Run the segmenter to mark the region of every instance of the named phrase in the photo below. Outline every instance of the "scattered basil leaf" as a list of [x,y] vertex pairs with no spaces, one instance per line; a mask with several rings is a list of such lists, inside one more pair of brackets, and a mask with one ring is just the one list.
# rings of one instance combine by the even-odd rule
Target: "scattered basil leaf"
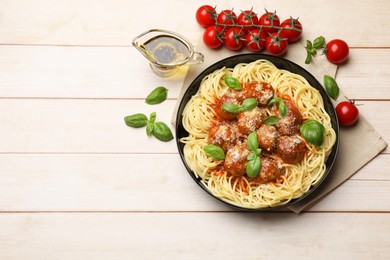
[[150,117],[149,122],[154,123],[156,118],[156,112],[152,112],[150,115]]
[[258,103],[256,98],[248,98],[244,100],[241,105],[242,107],[245,111],[249,111],[255,108],[256,106],[257,108]]
[[252,160],[248,161],[246,168],[246,174],[250,177],[252,178],[257,176],[260,172],[261,166],[261,158],[258,156],[256,156],[256,158]]
[[156,88],[146,97],[145,102],[150,105],[157,104],[161,103],[167,99],[168,91],[168,89],[162,86],[160,86]]
[[153,130],[152,134],[158,139],[165,142],[173,139],[173,135],[170,129],[165,123],[161,122],[155,122],[153,125]]
[[238,91],[242,89],[242,86],[240,82],[237,78],[231,76],[227,76],[223,78],[225,83],[228,87]]
[[305,140],[310,143],[317,146],[321,146],[324,140],[325,128],[321,123],[315,120],[311,119],[304,121],[300,128],[300,131]]
[[210,156],[215,159],[219,160],[223,160],[225,158],[225,154],[222,148],[216,145],[211,144],[207,144],[209,145],[204,146],[203,150]]
[[286,106],[284,101],[282,100],[283,101],[279,102],[279,111],[282,117],[285,117],[287,114],[288,110],[287,106]]
[[339,94],[339,88],[337,83],[335,80],[335,79],[328,75],[324,75],[324,84],[326,91],[330,97],[334,100],[335,100],[338,98]]
[[[305,62],[305,64],[310,64],[310,63],[312,60],[312,55],[315,55],[315,53],[313,53],[313,49],[312,44],[310,40],[306,40],[306,46],[305,48],[307,52],[307,56]],[[315,49],[314,50],[316,53]]]
[[154,124],[151,122],[147,122],[146,128],[146,132],[148,136],[151,136],[153,132]]
[[257,134],[256,132],[252,132],[252,133],[248,135],[247,140],[247,146],[250,151],[256,151],[257,148],[258,150],[259,145],[258,141]]
[[139,113],[131,115],[125,117],[124,120],[127,126],[133,127],[137,128],[142,127],[146,125],[148,121],[148,119],[146,116],[146,115]]
[[242,112],[242,107],[239,105],[238,105],[231,103],[226,103],[228,104],[224,104],[220,107],[224,110],[231,113],[237,113]]
[[323,47],[325,42],[325,38],[322,36],[317,37],[315,40],[314,38],[313,44],[313,48],[317,49],[317,50]]
[[257,147],[256,151],[254,151],[258,157],[259,155],[260,157],[260,155],[262,151],[262,149],[258,148]]
[[263,124],[265,125],[272,126],[270,125],[274,125],[281,119],[277,116],[272,115],[267,117],[263,120]]

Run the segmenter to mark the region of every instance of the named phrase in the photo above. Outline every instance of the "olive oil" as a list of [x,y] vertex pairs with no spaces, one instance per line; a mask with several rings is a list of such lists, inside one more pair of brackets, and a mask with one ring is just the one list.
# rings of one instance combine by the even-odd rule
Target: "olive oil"
[[182,42],[174,37],[167,35],[159,35],[147,41],[140,46],[146,55],[153,60],[158,63],[166,66],[175,65],[185,62],[190,56],[190,51],[186,45]]

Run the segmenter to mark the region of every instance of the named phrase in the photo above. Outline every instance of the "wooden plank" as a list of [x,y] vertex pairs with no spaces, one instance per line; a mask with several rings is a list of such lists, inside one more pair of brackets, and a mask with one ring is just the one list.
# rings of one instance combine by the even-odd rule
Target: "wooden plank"
[[314,254],[319,259],[388,259],[390,255],[389,242],[390,220],[387,214],[366,213],[358,214],[339,213],[329,214],[310,213],[297,216],[291,213],[257,214],[227,213],[212,214],[208,213],[165,213],[81,214],[0,214],[0,225],[2,229],[0,236],[0,259],[154,259],[163,257],[173,259],[255,259],[260,258],[271,259],[311,259]]
[[[0,28],[0,44],[43,44],[66,45],[95,45],[128,46],[132,38],[142,32],[152,28],[162,28],[176,31],[191,39],[198,39],[203,31],[197,24],[194,17],[196,10],[201,4],[195,2],[189,2],[179,11],[175,8],[165,8],[161,12],[161,7],[153,0],[145,0],[141,3],[132,1],[121,0],[116,2],[108,1],[78,1],[58,0],[54,6],[50,0],[45,0],[34,3],[28,0],[18,1],[18,6],[9,0],[3,0],[1,4],[4,11],[0,13],[2,26]],[[241,10],[252,8],[261,15],[265,9],[276,11],[282,19],[292,17],[299,17],[304,27],[304,39],[312,39],[323,34],[327,39],[338,38],[344,38],[352,47],[389,47],[388,11],[390,7],[389,1],[379,0],[374,4],[367,0],[357,2],[352,0],[344,1],[318,1],[314,9],[312,1],[306,0],[300,1],[299,5],[293,2],[280,0],[269,2],[238,3],[229,1],[219,1],[212,5],[217,5],[218,11],[234,9],[237,13]],[[375,26],[363,19],[367,13],[375,14]],[[172,7],[179,4],[174,0],[165,0],[164,5]],[[353,21],[353,26],[349,23],[340,22],[340,19],[331,19],[331,17],[339,17],[346,21]],[[152,19],[145,19],[145,13],[154,15]],[[331,13],[326,12],[331,6]]]
[[[85,47],[31,46],[0,46],[0,97],[85,98],[144,98],[156,87],[162,85],[169,88],[169,98],[178,98],[185,73],[180,73],[172,77],[164,79],[153,74],[146,60],[135,48],[117,47],[95,47],[89,48]],[[390,88],[388,88],[388,71],[390,71],[390,49],[352,49],[349,63],[339,67],[336,79],[347,97],[358,99],[390,99]],[[375,57],[375,66],[372,66],[372,57]],[[183,67],[182,72],[186,71],[188,67]]]
[[[0,154],[0,188],[0,211],[224,211],[232,209],[213,199],[196,184],[187,172],[178,154],[149,154],[129,155],[107,154],[92,155],[68,154],[54,155],[38,154]],[[389,155],[380,155],[374,161],[363,168],[354,176],[322,200],[311,210],[320,211],[388,211],[390,207],[390,197],[388,167]]]
[[[157,112],[157,121],[170,122],[173,111],[175,100],[169,100],[156,106],[148,105],[142,100],[98,100],[62,99],[58,100],[54,99],[0,99],[0,108],[7,112],[0,115],[3,126],[0,130],[0,136],[5,137],[0,145],[0,152],[7,152],[16,153],[20,152],[49,153],[177,153],[176,141],[162,142],[152,137],[148,137],[144,128],[131,128],[126,126],[124,122],[124,116],[142,112],[148,116],[153,112]],[[173,133],[175,128],[171,127]]]
[[[125,125],[123,120],[124,116],[137,113],[143,113],[149,116],[150,112],[157,111],[157,120],[169,123],[172,115],[176,100],[167,100],[161,104],[152,106],[145,104],[143,100],[94,100],[72,99],[0,99],[0,111],[7,111],[0,114],[2,125],[0,129],[0,136],[5,137],[0,144],[0,152],[11,153],[129,153],[177,153],[176,143],[172,141],[167,143],[161,142],[151,137],[147,137],[144,128],[136,129],[130,128]],[[362,113],[385,140],[390,140],[390,133],[388,129],[389,115],[377,112],[390,105],[387,101],[374,102],[370,101],[358,102],[362,104],[359,108]]]
[[183,80],[183,74],[165,79],[157,76],[152,72],[146,59],[135,48],[117,47],[66,47],[44,46],[0,46],[0,54],[2,58],[0,62],[0,96],[5,97],[25,97],[84,98],[144,98],[157,86],[163,85],[170,89],[169,97],[177,97]]

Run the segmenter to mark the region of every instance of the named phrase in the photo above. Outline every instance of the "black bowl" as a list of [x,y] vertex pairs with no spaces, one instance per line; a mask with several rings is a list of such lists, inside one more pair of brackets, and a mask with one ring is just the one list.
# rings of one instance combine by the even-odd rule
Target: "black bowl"
[[[230,57],[229,57],[217,62],[206,69],[195,78],[186,91],[180,103],[176,119],[176,140],[180,156],[189,174],[200,187],[213,197],[218,200],[236,209],[251,211],[273,211],[286,208],[306,198],[314,192],[319,186],[323,184],[330,172],[337,155],[339,140],[339,127],[337,117],[331,101],[325,90],[315,77],[302,67],[288,60],[282,58],[264,54],[242,54]],[[247,208],[233,205],[211,193],[204,185],[201,181],[202,179],[194,174],[185,161],[183,152],[184,144],[180,142],[180,139],[189,135],[182,125],[182,113],[187,103],[198,90],[201,82],[204,77],[213,72],[224,67],[231,68],[240,63],[249,63],[260,59],[264,59],[273,63],[277,68],[289,71],[300,75],[306,79],[312,87],[319,90],[324,102],[324,107],[331,119],[332,126],[336,133],[336,142],[326,162],[326,171],[319,182],[312,186],[308,191],[298,198],[294,199],[283,205],[266,208]]]

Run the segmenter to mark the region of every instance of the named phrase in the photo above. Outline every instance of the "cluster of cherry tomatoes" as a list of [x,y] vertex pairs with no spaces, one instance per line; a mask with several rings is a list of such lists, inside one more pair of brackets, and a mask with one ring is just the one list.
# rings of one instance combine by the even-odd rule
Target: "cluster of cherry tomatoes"
[[259,16],[251,10],[241,11],[238,17],[233,10],[224,10],[218,13],[215,8],[208,5],[204,5],[199,7],[196,13],[196,19],[199,25],[206,28],[203,35],[203,43],[210,48],[218,48],[223,45],[230,50],[240,50],[245,46],[251,51],[256,52],[260,52],[265,49],[271,54],[277,56],[284,54],[287,50],[288,44],[295,42],[301,37],[302,31],[302,25],[297,19],[291,18],[281,21],[276,13],[265,11],[265,13]]

